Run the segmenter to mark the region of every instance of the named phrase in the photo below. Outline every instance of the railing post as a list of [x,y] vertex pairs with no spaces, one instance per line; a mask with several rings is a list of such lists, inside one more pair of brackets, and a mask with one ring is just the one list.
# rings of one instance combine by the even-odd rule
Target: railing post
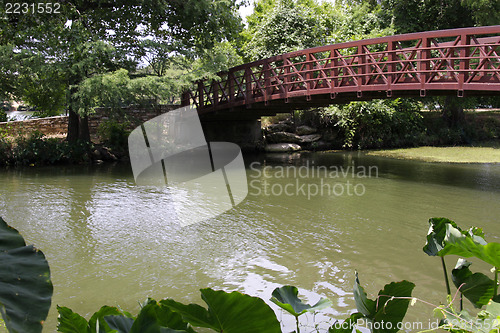
[[420,92],[420,96],[423,97],[426,95],[426,86],[429,75],[428,71],[430,70],[430,41],[428,37],[423,37],[421,43],[421,49],[418,54],[419,54],[418,65],[420,81],[421,85]]
[[263,66],[264,74],[265,89],[264,98],[266,105],[268,101],[272,91],[271,88],[270,69],[270,65],[268,61],[266,60]]
[[364,85],[365,81],[365,76],[364,78],[365,70],[366,70],[364,65],[366,60],[365,59],[363,46],[359,44],[357,52],[358,66],[357,65],[358,70],[357,72],[358,76],[357,80],[358,86],[358,90],[357,92],[358,98],[361,97],[362,93],[362,86]]
[[235,86],[234,88],[235,82],[235,76],[233,71],[231,69],[228,73],[229,94],[229,101],[232,102],[235,100],[234,91],[235,93]]
[[468,70],[470,69],[470,63],[469,59],[470,53],[470,36],[466,35],[462,35],[460,40],[461,44],[460,52],[459,54],[460,58],[460,62],[459,69],[460,69],[459,76],[458,88],[459,88],[458,94],[463,96],[463,87],[464,83],[468,80],[469,74]]
[[251,70],[249,67],[245,67],[245,75],[244,73],[245,81],[245,103],[247,106],[248,108],[250,99],[253,98],[253,92],[251,78]]
[[218,89],[219,90],[218,82],[217,82],[214,80],[212,80],[213,102],[214,106],[217,106],[219,103]]
[[204,82],[202,81],[198,81],[198,93],[199,107],[200,109],[204,108],[205,105],[204,100]]
[[283,82],[285,93],[285,103],[288,103],[289,81],[290,83],[290,62],[288,58],[284,58],[283,60],[284,68],[284,78]]
[[331,56],[333,60],[333,74],[331,82],[332,89],[331,93],[331,97],[336,97],[336,87],[340,86],[339,69],[339,62],[338,58],[336,54],[336,49],[332,49],[330,57]]
[[313,78],[313,62],[312,58],[313,58],[310,52],[308,52],[306,56],[306,64],[305,69],[306,67],[306,73],[305,77],[306,81],[306,90],[307,88],[306,99],[310,101],[311,91],[314,87],[312,86],[314,85]]
[[388,97],[392,96],[392,84],[395,83],[396,74],[396,42],[392,41],[388,42],[388,71],[389,73],[387,77],[387,90],[386,92]]

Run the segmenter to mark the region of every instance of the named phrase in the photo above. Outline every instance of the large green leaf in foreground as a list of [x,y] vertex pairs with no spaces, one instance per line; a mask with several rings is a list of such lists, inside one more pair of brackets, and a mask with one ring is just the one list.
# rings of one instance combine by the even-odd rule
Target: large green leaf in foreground
[[354,296],[356,305],[359,312],[363,314],[366,318],[374,323],[378,323],[374,327],[373,332],[397,332],[398,323],[402,322],[408,308],[412,291],[415,285],[408,281],[404,280],[400,282],[393,282],[384,286],[383,290],[379,291],[377,300],[370,300],[364,290],[360,285],[358,277],[356,272],[356,277],[354,289]]
[[303,302],[298,297],[298,289],[293,286],[285,286],[274,289],[271,300],[280,307],[296,317],[306,312],[312,312],[326,308],[331,306],[332,304],[330,300],[326,298],[322,298],[314,305],[310,305]]
[[484,274],[480,273],[472,273],[469,268],[471,263],[461,258],[460,258],[452,272],[452,278],[453,282],[457,288],[460,288],[460,290],[467,299],[469,299],[476,308],[480,308],[484,305],[488,304],[495,295],[495,282]]
[[210,328],[218,332],[231,333],[281,333],[280,325],[273,310],[260,298],[254,297],[237,292],[228,293],[223,291],[216,291],[209,288],[201,289],[202,298],[208,306],[208,310],[196,304],[185,305],[170,299],[161,301],[161,304],[169,307],[174,311],[180,314],[184,320],[194,326]]
[[443,256],[443,250],[447,245],[445,241],[446,235],[447,225],[451,225],[458,230],[460,230],[456,224],[456,223],[446,218],[430,218],[429,221],[429,229],[428,234],[426,238],[427,241],[423,249],[424,252],[430,256]]
[[461,231],[450,224],[446,224],[446,235],[445,242],[451,245],[444,248],[440,253],[447,254],[452,254],[464,257],[476,257],[500,269],[500,243],[493,242],[487,243],[484,239],[484,235],[481,229],[477,228],[472,228],[465,232]]
[[17,230],[7,225],[5,221],[0,216],[0,311],[10,333],[16,332],[23,333],[28,332],[33,333],[42,331],[42,323],[46,319],[51,303],[53,288],[50,278],[49,266],[43,253],[32,246],[26,246],[23,238]]

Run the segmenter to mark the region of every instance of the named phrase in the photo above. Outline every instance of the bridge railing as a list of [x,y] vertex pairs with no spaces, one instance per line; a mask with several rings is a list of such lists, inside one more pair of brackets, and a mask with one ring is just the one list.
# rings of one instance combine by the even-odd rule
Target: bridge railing
[[194,103],[200,112],[205,112],[262,102],[267,103],[274,100],[282,100],[286,103],[293,97],[305,97],[307,101],[314,95],[329,95],[333,99],[340,95],[348,93],[355,94],[358,98],[375,91],[383,91],[390,98],[393,91],[413,91],[422,96],[429,90],[457,91],[458,96],[463,96],[464,91],[500,91],[500,26],[490,26],[425,32],[392,36],[349,42],[313,48],[284,54],[234,67],[225,72],[219,73],[220,81],[203,80],[198,82],[196,91],[187,92],[184,97],[184,103]]

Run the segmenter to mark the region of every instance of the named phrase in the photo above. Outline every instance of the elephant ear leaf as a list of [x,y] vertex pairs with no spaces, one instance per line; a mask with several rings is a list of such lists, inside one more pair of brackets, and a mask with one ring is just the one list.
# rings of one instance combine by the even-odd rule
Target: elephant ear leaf
[[353,292],[356,306],[358,311],[368,318],[370,318],[374,316],[376,312],[376,302],[373,300],[367,298],[367,295],[363,288],[360,284],[358,274],[356,271],[355,276],[355,283]]
[[109,315],[104,317],[104,319],[109,327],[113,330],[117,331],[119,333],[129,333],[134,323],[134,319],[121,315]]
[[398,332],[397,326],[404,318],[410,303],[411,294],[415,286],[416,285],[411,282],[405,280],[398,282],[393,282],[384,286],[384,289],[378,293],[377,312],[373,320],[382,324],[379,327],[383,327],[383,323],[386,323],[386,325],[385,329],[373,330],[376,332]]
[[0,311],[9,332],[41,332],[43,322],[46,318],[50,309],[53,287],[50,278],[50,269],[43,253],[31,245],[27,246],[23,238],[16,229],[10,227],[0,216]]
[[325,298],[320,299],[315,305],[310,305],[305,303],[298,298],[298,289],[293,286],[285,286],[274,289],[272,295],[271,301],[294,316],[297,317],[302,314],[306,312],[312,312],[326,308],[331,306],[331,302],[329,299]]
[[377,301],[369,299],[360,284],[357,273],[356,274],[356,281],[354,289],[354,296],[356,305],[359,312],[366,318],[374,323],[378,323],[373,330],[374,333],[390,333],[397,332],[398,323],[402,321],[405,315],[409,305],[412,291],[415,286],[414,284],[405,280],[400,282],[393,282],[384,286],[384,289],[379,292]]
[[461,258],[460,258],[452,272],[452,279],[454,284],[462,293],[476,308],[480,308],[484,305],[488,304],[491,299],[495,296],[495,282],[484,274],[480,273],[472,273],[469,268],[471,263]]
[[484,261],[495,267],[500,267],[500,243],[492,242],[489,243],[485,241],[484,234],[480,228],[472,228],[465,232],[462,232],[450,225],[447,225],[447,228],[445,241],[450,245],[449,250],[447,246],[447,254],[452,254],[468,258],[469,257],[475,257]]
[[429,221],[429,230],[427,236],[427,241],[424,247],[423,246],[423,251],[430,256],[444,256],[440,252],[447,246],[445,241],[446,235],[447,225],[450,225],[460,230],[454,221],[450,220],[446,218],[430,218]]
[[262,299],[237,292],[228,293],[224,291],[216,291],[209,288],[200,289],[203,301],[207,304],[208,310],[196,304],[184,305],[169,299],[162,301],[162,305],[168,306],[172,310],[180,314],[184,320],[194,326],[210,328],[218,332],[233,333],[281,333],[280,324],[273,311]]

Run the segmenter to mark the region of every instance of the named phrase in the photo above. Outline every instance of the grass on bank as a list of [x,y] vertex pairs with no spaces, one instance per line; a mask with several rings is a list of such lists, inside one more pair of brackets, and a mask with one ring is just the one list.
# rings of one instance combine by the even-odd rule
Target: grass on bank
[[500,147],[436,147],[424,146],[424,147],[400,149],[382,150],[368,152],[367,155],[380,156],[401,159],[419,160],[429,162],[462,163],[500,163]]

